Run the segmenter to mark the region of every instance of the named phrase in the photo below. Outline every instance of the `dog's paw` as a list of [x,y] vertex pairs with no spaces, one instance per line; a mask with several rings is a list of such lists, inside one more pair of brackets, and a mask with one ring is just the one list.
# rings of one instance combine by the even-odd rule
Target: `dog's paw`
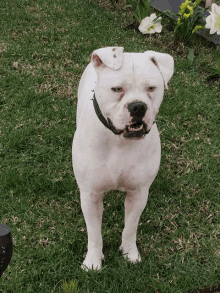
[[93,255],[87,254],[87,255],[82,265],[81,266],[82,269],[86,271],[91,270],[97,270],[97,271],[101,269],[102,261],[103,259],[104,261],[104,256],[102,253],[101,257],[97,257]]
[[128,245],[125,246],[121,245],[119,249],[119,250],[123,252],[122,253],[125,259],[128,259],[130,262],[135,263],[140,262],[141,260],[141,258],[137,248],[136,245],[132,247]]

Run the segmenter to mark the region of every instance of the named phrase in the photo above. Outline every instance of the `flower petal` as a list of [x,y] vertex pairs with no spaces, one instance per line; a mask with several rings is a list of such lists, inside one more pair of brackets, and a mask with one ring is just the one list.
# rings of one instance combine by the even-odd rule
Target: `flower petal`
[[211,27],[210,32],[210,34],[214,34],[216,31],[217,30],[213,27]]
[[155,25],[155,32],[160,33],[162,30],[162,25],[158,23],[158,24]]
[[216,5],[218,4],[213,3],[211,7],[212,14],[213,12],[215,15],[219,15],[220,17],[220,6]]
[[158,19],[153,22],[155,23],[161,23],[162,17],[159,17]]
[[211,15],[209,15],[206,19],[206,26],[204,27],[211,29],[212,26],[214,26],[214,17]]
[[220,35],[220,15],[219,17],[216,17],[215,21],[216,20],[214,24],[214,27],[218,35],[219,33]]
[[146,31],[149,26],[151,26],[150,18],[148,17],[147,17],[143,19],[140,24],[138,28],[143,34],[146,34]]
[[144,22],[150,22],[150,17],[148,16],[146,17],[141,21]]
[[146,30],[144,25],[142,24],[140,24],[138,28],[141,33],[146,34]]
[[151,21],[152,21],[157,17],[155,13],[151,14],[149,18],[150,20]]

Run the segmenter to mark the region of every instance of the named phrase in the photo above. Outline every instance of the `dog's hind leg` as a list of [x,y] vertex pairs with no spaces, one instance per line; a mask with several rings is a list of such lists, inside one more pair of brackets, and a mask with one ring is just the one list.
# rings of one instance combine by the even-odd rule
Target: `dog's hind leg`
[[149,186],[146,186],[134,191],[128,191],[126,196],[125,203],[125,226],[122,235],[122,243],[120,247],[120,251],[121,249],[125,258],[128,258],[128,260],[134,263],[142,260],[138,252],[137,246],[136,243],[136,238],[138,223],[141,215],[147,203]]

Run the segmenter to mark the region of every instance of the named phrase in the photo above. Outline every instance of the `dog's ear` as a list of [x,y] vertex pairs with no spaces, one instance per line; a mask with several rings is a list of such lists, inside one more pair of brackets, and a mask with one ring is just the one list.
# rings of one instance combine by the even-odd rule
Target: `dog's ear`
[[171,78],[174,72],[174,62],[173,57],[168,54],[155,52],[156,51],[147,51],[144,53],[149,54],[149,57],[152,61],[158,68],[162,75],[164,80],[164,82],[166,89],[168,89],[167,84]]
[[112,69],[116,70],[120,68],[122,64],[122,56],[124,48],[122,47],[105,47],[107,48],[103,48],[95,50],[92,54],[91,61],[93,65],[96,70],[100,69],[106,66]]

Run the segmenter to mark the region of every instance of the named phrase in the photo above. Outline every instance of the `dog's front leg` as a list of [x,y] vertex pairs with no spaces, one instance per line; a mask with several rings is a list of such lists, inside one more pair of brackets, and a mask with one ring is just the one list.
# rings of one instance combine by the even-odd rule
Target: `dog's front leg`
[[122,243],[120,247],[120,250],[122,250],[124,257],[134,263],[138,261],[142,261],[138,251],[136,243],[136,238],[137,228],[140,216],[146,205],[148,197],[148,191],[149,187],[147,186],[131,192],[131,191],[127,192],[127,193],[125,201],[125,226],[122,235]]
[[89,192],[85,192],[81,191],[80,194],[81,202],[81,206],[84,216],[86,222],[88,237],[88,249],[86,257],[83,263],[82,268],[86,270],[91,269],[97,270],[101,269],[101,261],[104,257],[102,251],[103,245],[101,231],[102,217],[103,209],[103,205],[102,194],[98,194]]

